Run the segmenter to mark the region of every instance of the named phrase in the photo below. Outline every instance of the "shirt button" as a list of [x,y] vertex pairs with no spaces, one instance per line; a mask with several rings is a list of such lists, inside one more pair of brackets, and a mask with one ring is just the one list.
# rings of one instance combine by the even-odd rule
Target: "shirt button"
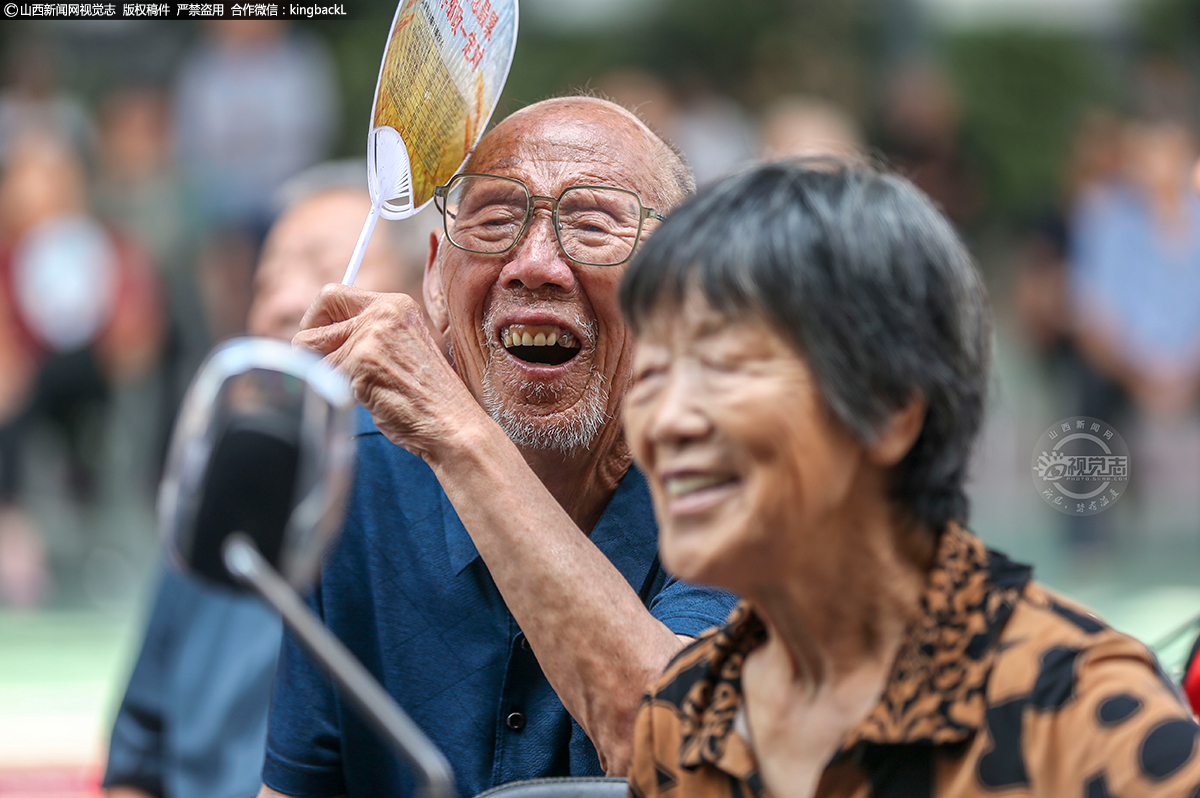
[[530,651],[531,647],[526,636],[522,633],[519,633],[516,640],[519,648],[523,651]]
[[506,724],[508,728],[516,732],[522,731],[526,724],[526,718],[521,712],[513,712],[506,717]]

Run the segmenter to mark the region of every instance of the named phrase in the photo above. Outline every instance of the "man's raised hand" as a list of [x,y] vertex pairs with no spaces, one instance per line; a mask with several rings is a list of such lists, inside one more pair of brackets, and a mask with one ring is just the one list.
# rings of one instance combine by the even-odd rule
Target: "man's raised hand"
[[430,334],[421,306],[406,294],[379,294],[347,286],[331,284],[324,287],[301,321],[301,332],[294,337],[293,345],[317,352],[349,378],[357,400],[370,412],[377,426],[389,439],[431,463],[452,437],[487,419]]

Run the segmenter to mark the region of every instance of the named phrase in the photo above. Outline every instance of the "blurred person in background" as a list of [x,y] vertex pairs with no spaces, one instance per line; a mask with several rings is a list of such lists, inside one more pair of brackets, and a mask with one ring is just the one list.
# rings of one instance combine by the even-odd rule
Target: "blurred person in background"
[[678,81],[675,93],[678,98],[678,107],[673,126],[664,132],[683,152],[694,172],[698,187],[706,185],[751,162],[754,157],[756,134],[753,122],[739,102],[715,89],[706,78],[694,73]]
[[[254,299],[247,322],[251,334],[290,340],[300,329],[300,321],[323,285],[341,282],[371,204],[363,186],[366,166],[357,160],[326,163],[308,170],[283,186],[278,194],[281,207],[287,209],[273,227],[266,242],[254,280]],[[429,234],[439,223],[434,210],[428,207],[416,216],[401,222],[381,220],[364,257],[364,264],[355,285],[370,291],[420,296]]]
[[0,92],[0,164],[8,159],[14,146],[25,138],[47,135],[56,136],[86,160],[94,154],[95,132],[92,120],[80,100],[60,87],[57,65],[61,62],[61,55],[50,41],[32,36],[13,46],[8,55],[4,87]]
[[98,148],[97,170],[92,193],[97,210],[106,220],[138,238],[150,251],[163,274],[169,276],[185,269],[186,219],[178,170],[174,161],[175,138],[167,94],[151,86],[129,85],[116,89],[101,101],[98,116]]
[[825,155],[851,158],[863,156],[862,134],[856,121],[841,107],[819,98],[802,96],[785,96],[775,99],[761,116],[759,152],[762,158],[768,160]]
[[149,85],[131,84],[116,89],[102,99],[98,114],[98,151],[91,195],[98,215],[108,224],[141,243],[148,250],[164,290],[166,321],[161,361],[153,379],[136,392],[124,414],[137,417],[146,433],[139,442],[137,465],[149,486],[156,485],[164,462],[171,426],[188,381],[208,348],[208,336],[195,273],[194,247],[174,152],[169,99],[163,90]]
[[[1200,502],[1193,489],[1200,472],[1200,200],[1189,180],[1197,149],[1192,82],[1182,68],[1152,63],[1140,72],[1139,113],[1123,125],[1120,140],[1121,169],[1115,179],[1082,195],[1071,219],[1067,294],[1076,345],[1081,355],[1076,389],[1079,412],[1122,426],[1140,477],[1128,489],[1132,500],[1123,511],[1136,513],[1138,541],[1161,539],[1180,546],[1194,539],[1195,520]],[[1070,538],[1098,551],[1121,542],[1115,515],[1103,513],[1071,522]]]
[[283,21],[223,20],[205,24],[202,38],[181,66],[174,93],[174,129],[178,157],[188,197],[202,241],[197,271],[211,341],[217,341],[242,332],[247,318],[256,253],[272,217],[271,196],[287,178],[327,157],[337,128],[338,101],[334,65],[324,43]]
[[[57,59],[49,42],[30,38],[10,49],[5,65],[4,85],[0,92],[0,202],[7,207],[0,210],[0,249],[9,252],[17,238],[41,219],[69,209],[70,203],[55,197],[50,183],[60,171],[54,164],[18,151],[38,138],[51,138],[74,144],[78,152],[86,151],[94,141],[91,121],[79,100],[59,88],[55,66]],[[0,271],[0,604],[27,606],[41,602],[49,593],[49,577],[43,540],[33,520],[20,502],[23,428],[15,422],[29,407],[40,359],[27,334],[25,321],[18,313],[7,267]],[[68,168],[62,181],[82,179]]]
[[1077,339],[1090,368],[1119,387],[1138,412],[1152,415],[1181,413],[1193,408],[1200,391],[1200,200],[1190,182],[1191,169],[1197,155],[1195,135],[1186,122],[1172,117],[1143,117],[1126,124],[1122,138],[1122,172],[1118,180],[1083,195],[1072,220],[1069,291]]
[[[1111,184],[1121,171],[1121,141],[1123,121],[1113,110],[1093,107],[1084,113],[1074,133],[1061,180],[1062,189],[1056,202],[1035,219],[1019,248],[1015,264],[1017,275],[1014,300],[1026,341],[1052,370],[1073,374],[1078,355],[1075,345],[1071,305],[1067,297],[1067,267],[1070,249],[1068,218],[1081,198]],[[1105,412],[1086,412],[1081,408],[1082,414],[1104,418]],[[1068,401],[1074,408],[1082,397],[1074,396]]]
[[694,172],[698,186],[710,182],[751,161],[754,155],[755,132],[752,121],[738,103],[710,88],[703,78],[694,76],[681,87],[645,70],[622,69],[607,73],[595,81],[596,94],[636,111],[651,128],[676,144]]
[[[1045,370],[1062,405],[1058,415],[1070,413],[1119,423],[1125,417],[1127,404],[1120,388],[1109,376],[1095,371],[1082,353],[1077,336],[1077,325],[1071,292],[1070,263],[1075,231],[1070,221],[1082,201],[1095,194],[1107,191],[1119,178],[1123,167],[1122,146],[1125,122],[1114,110],[1094,107],[1083,114],[1072,138],[1070,151],[1062,172],[1060,195],[1027,228],[1015,254],[1014,305],[1024,342]],[[1086,516],[1073,515],[1063,518],[1065,540],[1080,563],[1102,552],[1111,540],[1116,516],[1105,514]]]
[[960,229],[967,230],[985,209],[985,198],[979,175],[967,152],[964,139],[963,113],[958,93],[946,71],[936,63],[923,59],[916,59],[903,64],[888,77],[882,99],[880,141],[882,151],[893,168],[910,179],[936,202]]
[[43,544],[30,515],[21,507],[21,493],[28,479],[23,442],[32,422],[48,422],[66,442],[68,453],[67,495],[85,505],[95,500],[96,462],[103,447],[87,443],[97,438],[112,386],[137,379],[155,367],[162,339],[163,321],[160,287],[146,253],[133,241],[98,222],[88,207],[82,163],[68,143],[50,136],[31,135],[11,144],[0,181],[0,302],[7,325],[0,329],[0,350],[8,351],[0,424],[0,600],[18,605],[35,604],[49,596],[49,576]]
[[675,127],[679,108],[678,101],[666,81],[649,71],[637,69],[619,69],[604,74],[593,82],[598,95],[637,112],[653,130],[660,131],[664,135]]
[[[242,798],[256,794],[260,786],[269,699],[280,645],[281,621],[259,598],[212,586],[163,566],[141,649],[113,729],[104,784],[111,798],[158,796],[165,798]],[[269,232],[258,268],[248,326],[250,334],[289,340],[299,331],[300,320],[323,285],[341,280],[371,204],[364,187],[365,164],[342,161],[313,168],[291,180],[278,192],[283,211]],[[371,290],[420,294],[428,232],[435,222],[426,214],[401,222],[381,221],[366,252],[357,284]]]
[[[103,99],[99,111],[99,152],[93,194],[96,210],[106,221],[139,240],[150,251],[164,281],[170,302],[173,348],[185,347],[202,353],[208,349],[202,311],[198,303],[193,251],[194,243],[179,170],[174,156],[176,145],[169,98],[163,90],[150,86],[132,85],[117,89]],[[183,379],[190,379],[190,368]]]

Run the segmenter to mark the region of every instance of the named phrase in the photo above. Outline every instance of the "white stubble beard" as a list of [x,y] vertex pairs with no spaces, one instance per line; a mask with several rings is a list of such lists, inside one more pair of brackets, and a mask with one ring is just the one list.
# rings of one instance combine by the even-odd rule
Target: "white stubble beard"
[[[569,453],[590,447],[610,418],[607,408],[609,396],[608,387],[603,376],[593,373],[580,400],[571,408],[555,414],[539,416],[526,412],[520,400],[514,403],[514,395],[532,403],[542,403],[558,400],[560,393],[560,386],[551,383],[525,382],[515,386],[506,386],[496,377],[493,366],[502,345],[492,338],[496,322],[490,312],[483,326],[484,337],[489,343],[481,387],[481,402],[485,410],[501,427],[512,441],[522,448]],[[580,319],[576,326],[580,331],[584,346],[594,346],[596,338],[596,324],[590,320]]]

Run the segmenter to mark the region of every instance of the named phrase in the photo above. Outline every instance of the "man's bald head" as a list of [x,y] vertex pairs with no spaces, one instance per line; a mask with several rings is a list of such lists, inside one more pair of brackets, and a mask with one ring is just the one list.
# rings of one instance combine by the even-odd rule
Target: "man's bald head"
[[507,126],[525,124],[532,118],[546,121],[563,120],[577,120],[582,124],[589,124],[609,118],[615,129],[623,125],[637,131],[637,136],[615,137],[608,144],[617,147],[641,144],[652,154],[655,184],[661,187],[657,196],[642,198],[648,203],[665,212],[673,208],[695,192],[696,186],[693,173],[682,154],[675,146],[651,128],[639,115],[616,103],[601,98],[580,95],[552,98],[532,104],[515,112],[506,118],[484,137],[462,171],[474,171],[473,165],[477,154],[491,135]]

